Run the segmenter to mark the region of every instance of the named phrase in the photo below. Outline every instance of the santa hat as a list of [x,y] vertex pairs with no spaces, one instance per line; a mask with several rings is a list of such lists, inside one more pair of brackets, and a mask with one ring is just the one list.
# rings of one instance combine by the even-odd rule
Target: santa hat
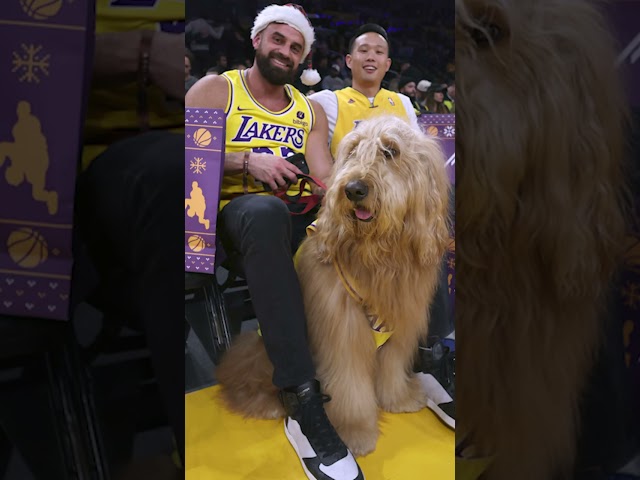
[[315,85],[322,79],[316,70],[312,68],[310,55],[311,48],[315,40],[315,35],[313,27],[302,7],[295,4],[287,4],[285,5],[271,5],[263,9],[256,17],[251,32],[251,40],[271,23],[283,23],[288,25],[300,32],[304,39],[304,43],[303,58],[308,57],[307,64],[307,68],[303,73],[301,77],[302,83],[308,86]]

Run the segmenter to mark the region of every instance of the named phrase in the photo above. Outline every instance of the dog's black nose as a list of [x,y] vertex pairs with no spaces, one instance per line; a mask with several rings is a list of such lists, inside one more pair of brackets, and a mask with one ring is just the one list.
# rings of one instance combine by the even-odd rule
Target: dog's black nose
[[362,200],[366,197],[368,193],[368,189],[367,185],[363,182],[359,180],[355,180],[348,183],[345,188],[345,193],[349,200],[354,201],[358,201]]

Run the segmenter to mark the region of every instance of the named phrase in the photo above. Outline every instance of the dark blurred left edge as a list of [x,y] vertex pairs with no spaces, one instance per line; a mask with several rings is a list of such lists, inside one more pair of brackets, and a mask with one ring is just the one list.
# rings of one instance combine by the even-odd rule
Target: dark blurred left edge
[[[183,269],[181,252],[183,168],[181,154],[174,161],[175,167],[154,169],[150,160],[163,152],[182,150],[183,98],[168,100],[166,114],[180,119],[167,139],[166,128],[116,129],[100,142],[115,148],[112,158],[145,157],[136,171],[125,169],[108,179],[112,193],[110,197],[85,179],[84,191],[77,185],[90,169],[82,160],[84,147],[93,141],[85,129],[90,107],[90,91],[95,87],[96,17],[117,5],[133,7],[139,18],[114,24],[113,30],[132,31],[169,19],[145,18],[148,1],[14,0],[4,5],[0,17],[0,57],[3,87],[0,96],[0,324],[0,479],[73,479],[184,478],[184,370]],[[135,87],[141,80],[135,71],[110,78],[99,86],[111,95],[113,104],[140,102],[139,91],[117,87],[119,81]],[[6,173],[10,166],[29,172],[46,171],[45,191],[58,193],[58,208],[32,196],[33,173],[15,186]],[[28,100],[32,115],[16,130],[18,101]],[[173,33],[184,33],[184,6],[170,22]],[[120,52],[132,54],[140,66],[141,41],[135,40]],[[155,99],[160,87],[147,77],[144,86]],[[182,71],[183,39],[174,63]],[[172,50],[164,50],[164,64],[173,63]],[[93,177],[104,178],[105,166],[94,169]],[[34,141],[21,141],[29,131],[36,132]],[[148,149],[134,139],[146,137]],[[100,203],[113,205],[113,210],[100,208]],[[146,181],[131,184],[132,176]],[[182,79],[178,76],[176,89],[181,90]],[[114,159],[112,173],[120,170]],[[119,215],[129,212],[126,223]],[[156,204],[160,213],[149,210]]]

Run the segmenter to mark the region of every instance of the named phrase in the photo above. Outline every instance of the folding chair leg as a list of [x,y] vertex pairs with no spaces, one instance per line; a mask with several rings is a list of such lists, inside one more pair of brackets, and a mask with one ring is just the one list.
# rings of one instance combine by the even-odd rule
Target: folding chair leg
[[77,351],[71,346],[67,346],[61,351],[46,354],[46,364],[51,405],[56,419],[58,436],[64,455],[68,479],[77,480],[106,480],[110,478],[103,444],[92,393],[92,389],[88,372],[81,362]]
[[231,332],[229,326],[229,321],[226,310],[224,298],[217,283],[211,282],[204,287],[205,299],[206,303],[211,314],[211,327],[218,347],[223,351],[229,349],[231,342]]

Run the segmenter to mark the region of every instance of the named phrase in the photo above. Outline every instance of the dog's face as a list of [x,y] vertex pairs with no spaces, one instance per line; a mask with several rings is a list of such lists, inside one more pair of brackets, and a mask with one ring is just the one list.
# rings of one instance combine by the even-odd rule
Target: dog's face
[[[325,200],[323,219],[330,217],[331,225],[338,237],[353,239],[359,242],[374,242],[378,245],[400,248],[403,241],[421,242],[428,243],[427,236],[433,235],[439,243],[446,234],[447,193],[448,183],[444,169],[444,158],[437,141],[419,132],[414,131],[406,122],[396,117],[382,116],[361,122],[341,143]],[[424,259],[428,254],[423,251],[420,256]]]
[[398,121],[390,119],[387,130],[376,130],[373,124],[361,124],[346,138],[342,149],[338,156],[335,167],[336,173],[332,183],[332,196],[335,201],[334,207],[344,218],[344,223],[353,226],[355,232],[367,232],[379,227],[380,222],[403,222],[409,202],[410,191],[416,179],[422,176],[413,170],[417,167],[415,159],[407,157],[401,149],[402,140],[399,134],[398,128],[405,125],[398,125]]

